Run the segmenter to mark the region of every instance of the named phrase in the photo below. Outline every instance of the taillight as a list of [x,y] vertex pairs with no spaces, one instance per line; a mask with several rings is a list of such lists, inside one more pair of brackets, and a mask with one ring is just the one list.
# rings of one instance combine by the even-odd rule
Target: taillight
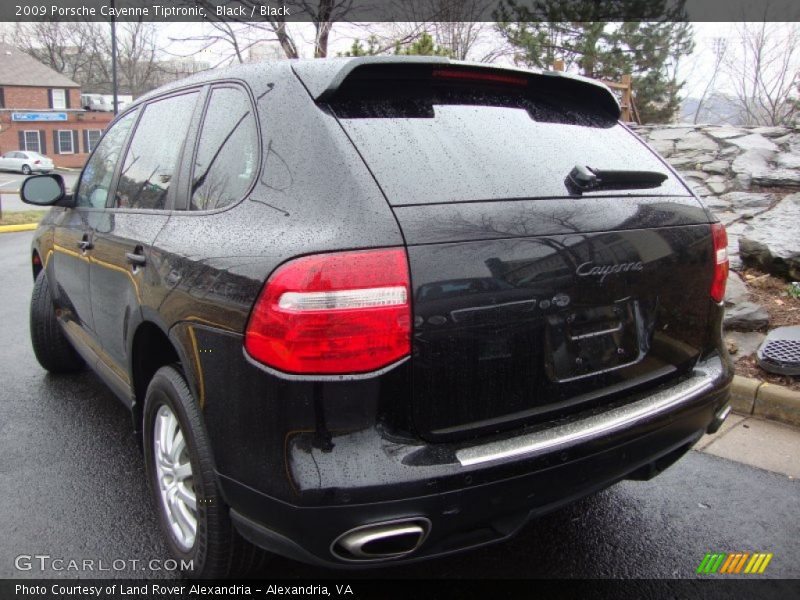
[[433,69],[432,74],[433,78],[466,81],[480,83],[486,83],[505,84],[519,86],[527,86],[528,81],[527,77],[518,75],[504,73],[500,73],[478,69],[458,69],[446,68],[444,69]]
[[41,164],[41,161],[40,160],[36,160],[35,159],[34,164],[37,165]]
[[729,269],[729,263],[727,251],[727,247],[728,243],[726,230],[722,223],[712,223],[711,229],[714,251],[714,273],[710,293],[712,299],[716,302],[722,302],[724,298]]
[[374,371],[410,354],[411,313],[408,264],[404,249],[393,248],[314,255],[291,260],[277,269],[268,280],[255,304],[246,329],[245,348],[254,359],[281,371],[303,374],[342,374]]

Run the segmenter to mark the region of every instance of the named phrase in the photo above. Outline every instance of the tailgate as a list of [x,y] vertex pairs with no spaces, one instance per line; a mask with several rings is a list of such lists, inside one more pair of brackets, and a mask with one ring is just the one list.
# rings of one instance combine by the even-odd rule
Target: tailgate
[[[419,434],[428,439],[449,439],[550,419],[612,399],[632,389],[655,385],[690,369],[706,344],[714,256],[708,214],[661,159],[619,123],[591,85],[537,75],[529,78],[497,71],[417,67],[381,68],[351,76],[328,104],[375,177],[395,213],[408,246],[413,296],[413,419]],[[573,168],[588,166],[614,186],[575,189],[568,178]]]
[[[673,210],[676,225],[654,227],[641,213],[653,215],[653,203],[642,201],[642,209],[612,230],[577,234],[562,227],[558,234],[544,213],[521,203],[470,205],[468,212],[414,207],[396,210],[409,244],[414,309],[413,398],[414,422],[420,434],[430,439],[456,437],[552,418],[610,400],[631,389],[655,385],[689,370],[706,344],[713,248],[709,227],[699,206],[691,207],[682,199],[658,201],[659,212]],[[481,223],[483,210],[496,221],[514,221],[520,210],[537,219],[548,234],[490,239],[464,239],[465,222]],[[437,222],[440,234],[453,222],[456,241],[432,243],[425,223]],[[605,214],[614,215],[613,200],[604,200]]]

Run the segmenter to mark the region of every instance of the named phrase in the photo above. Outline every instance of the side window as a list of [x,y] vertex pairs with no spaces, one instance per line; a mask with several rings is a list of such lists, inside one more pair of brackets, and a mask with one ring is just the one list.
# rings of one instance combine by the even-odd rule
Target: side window
[[255,172],[258,151],[257,128],[249,99],[242,89],[230,87],[212,89],[200,137],[193,171],[190,209],[195,210],[206,210],[224,207],[241,199],[249,187]]
[[187,134],[198,92],[194,92],[154,102],[147,106],[137,127],[124,162],[116,193],[115,207],[124,208],[161,209],[165,208],[167,193],[176,169],[181,148]]
[[102,208],[106,206],[109,190],[117,163],[120,157],[126,138],[136,118],[137,111],[133,111],[123,117],[112,126],[100,142],[96,150],[87,163],[82,173],[76,196],[76,206]]

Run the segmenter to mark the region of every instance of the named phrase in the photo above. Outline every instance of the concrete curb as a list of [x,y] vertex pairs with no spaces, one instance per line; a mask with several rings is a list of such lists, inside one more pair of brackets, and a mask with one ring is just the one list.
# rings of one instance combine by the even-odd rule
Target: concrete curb
[[8,225],[0,226],[0,234],[5,233],[19,232],[35,230],[38,226],[38,223],[31,223],[29,224]]
[[734,411],[740,414],[751,416],[756,416],[800,427],[800,392],[796,392],[784,387],[750,378],[735,376],[731,388],[731,405]]

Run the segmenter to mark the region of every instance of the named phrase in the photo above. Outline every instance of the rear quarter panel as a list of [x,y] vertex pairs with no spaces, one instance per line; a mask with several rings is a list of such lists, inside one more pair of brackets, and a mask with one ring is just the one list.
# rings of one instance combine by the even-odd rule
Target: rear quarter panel
[[[174,212],[156,240],[148,267],[161,289],[157,302],[143,309],[144,318],[158,320],[185,356],[184,366],[188,380],[204,412],[219,472],[279,496],[291,494],[283,460],[286,430],[314,431],[322,419],[322,428],[374,427],[376,410],[368,398],[376,399],[379,382],[330,384],[324,395],[326,404],[336,406],[336,412],[314,404],[314,383],[286,381],[247,361],[243,349],[243,335],[251,309],[267,277],[276,267],[294,257],[317,252],[404,245],[397,222],[373,178],[333,117],[316,106],[288,67],[272,76],[249,84],[256,101],[262,141],[261,164],[255,185],[246,199],[227,209],[210,212]],[[410,389],[395,389],[407,399]],[[241,459],[246,447],[248,459]]]

